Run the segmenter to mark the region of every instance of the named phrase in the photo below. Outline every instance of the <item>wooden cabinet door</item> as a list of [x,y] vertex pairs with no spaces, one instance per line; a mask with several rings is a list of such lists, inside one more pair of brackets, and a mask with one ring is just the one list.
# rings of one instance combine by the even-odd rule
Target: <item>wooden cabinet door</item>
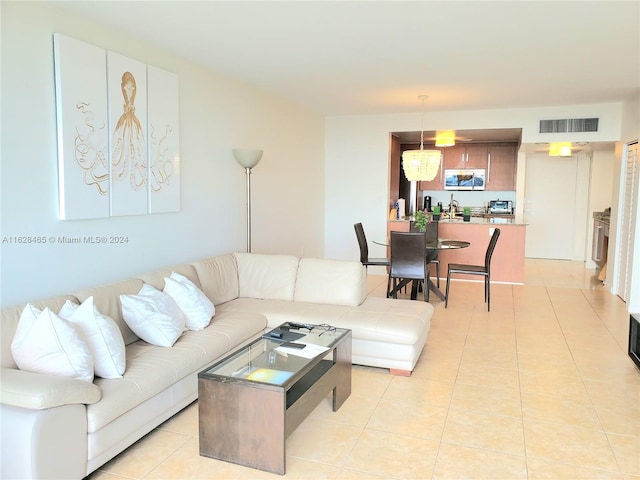
[[466,146],[458,144],[450,147],[446,147],[443,149],[445,169],[461,169],[466,168]]
[[444,148],[445,168],[448,169],[464,169],[487,168],[487,144],[469,144],[467,145],[459,143],[454,146]]
[[466,166],[463,168],[468,168],[479,169],[481,168],[486,169],[488,160],[488,148],[486,144],[470,144],[466,146]]
[[516,189],[517,158],[517,144],[505,144],[503,145],[497,144],[488,147],[487,181],[486,190],[513,191]]

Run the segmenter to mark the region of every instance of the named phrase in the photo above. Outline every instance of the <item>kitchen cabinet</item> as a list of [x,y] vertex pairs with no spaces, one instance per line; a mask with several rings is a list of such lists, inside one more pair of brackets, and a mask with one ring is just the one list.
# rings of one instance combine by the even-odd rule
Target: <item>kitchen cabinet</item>
[[458,143],[454,146],[444,148],[444,159],[445,169],[460,169],[487,168],[488,154],[488,148],[487,144],[470,144]]
[[514,191],[516,187],[517,159],[517,144],[511,143],[505,144],[497,144],[488,146],[488,154],[486,180],[486,190],[501,191]]
[[608,241],[609,233],[609,224],[598,219],[594,219],[592,247],[592,260],[601,268],[606,264],[607,260]]

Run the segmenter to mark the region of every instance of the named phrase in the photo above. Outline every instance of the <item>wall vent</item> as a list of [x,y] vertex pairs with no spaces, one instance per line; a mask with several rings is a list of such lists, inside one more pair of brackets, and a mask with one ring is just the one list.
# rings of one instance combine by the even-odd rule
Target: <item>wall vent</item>
[[564,119],[544,120],[540,120],[539,129],[539,133],[563,133],[586,132],[597,132],[598,130],[599,118],[579,118],[577,119]]

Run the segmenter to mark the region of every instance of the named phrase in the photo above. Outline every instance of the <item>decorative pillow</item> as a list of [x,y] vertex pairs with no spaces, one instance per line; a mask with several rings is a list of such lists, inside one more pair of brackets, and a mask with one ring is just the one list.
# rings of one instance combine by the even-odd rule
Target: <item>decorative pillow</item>
[[95,375],[104,378],[121,378],[126,368],[126,354],[124,341],[118,326],[112,318],[99,312],[93,301],[93,296],[89,296],[80,306],[68,300],[59,312],[59,316],[69,321],[78,327],[89,348],[94,360]]
[[173,271],[170,276],[164,278],[165,283],[164,292],[168,294],[173,299],[184,314],[186,318],[186,328],[189,330],[201,330],[208,326],[215,312],[215,308],[213,304],[199,288],[190,280],[186,277]]
[[145,283],[137,295],[120,295],[123,317],[127,324],[136,335],[148,343],[159,346],[171,347],[184,331],[186,322],[184,315],[171,297],[167,294],[156,289]]
[[14,360],[20,369],[37,373],[49,374],[69,377],[89,382],[93,382],[94,372],[94,363],[89,348],[75,325],[61,318],[48,308],[41,311],[28,303],[21,315],[11,347]]

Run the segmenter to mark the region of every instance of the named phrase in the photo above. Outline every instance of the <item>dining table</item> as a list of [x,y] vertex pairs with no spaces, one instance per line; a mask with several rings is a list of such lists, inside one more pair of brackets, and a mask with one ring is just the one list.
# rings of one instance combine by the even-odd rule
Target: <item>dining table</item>
[[[427,238],[425,252],[425,262],[429,262],[437,258],[440,252],[450,250],[470,247],[470,242],[456,239],[432,238]],[[417,299],[418,287],[418,282],[410,279],[403,279],[397,284],[395,288],[388,292],[388,296],[392,296],[406,286],[409,282],[413,282],[411,290],[411,300]],[[437,296],[440,300],[445,301],[445,296],[429,276],[427,279],[427,288]],[[390,246],[390,242],[382,243],[373,241],[380,245]]]

